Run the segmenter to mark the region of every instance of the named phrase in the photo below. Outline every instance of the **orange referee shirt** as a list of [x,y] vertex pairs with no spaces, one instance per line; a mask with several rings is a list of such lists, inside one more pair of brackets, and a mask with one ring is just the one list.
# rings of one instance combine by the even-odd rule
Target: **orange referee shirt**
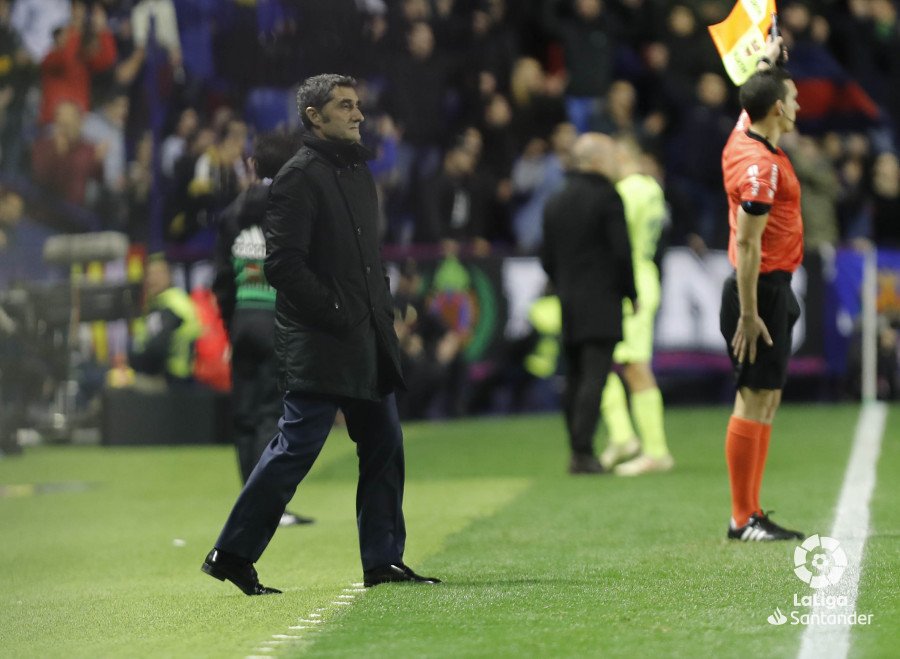
[[737,268],[736,253],[737,214],[741,204],[746,201],[763,203],[771,206],[767,223],[761,238],[761,273],[776,271],[794,272],[802,262],[803,250],[803,231],[800,202],[800,185],[788,156],[779,148],[773,147],[762,137],[749,134],[750,118],[743,111],[723,151],[722,166],[725,190],[728,198],[730,233],[728,251],[730,263]]

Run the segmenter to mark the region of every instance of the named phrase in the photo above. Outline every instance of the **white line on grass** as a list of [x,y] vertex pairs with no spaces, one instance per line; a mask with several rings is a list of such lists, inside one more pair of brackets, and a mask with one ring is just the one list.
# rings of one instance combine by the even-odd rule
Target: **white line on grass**
[[[848,605],[843,612],[849,615],[855,612],[864,547],[869,533],[870,503],[876,480],[876,470],[887,414],[887,406],[882,402],[864,404],[856,427],[851,455],[844,479],[830,536],[838,540],[847,556],[848,565],[843,577],[839,582],[820,591],[822,595],[847,596]],[[849,653],[851,624],[827,625],[810,624],[804,629],[798,659],[845,659]],[[815,614],[824,615],[833,611],[821,604],[813,608],[811,618],[815,619]]]
[[[321,631],[323,622],[322,613],[328,611],[330,607],[317,607],[314,612],[298,619],[298,623],[287,628],[294,633],[289,634],[279,633],[274,634],[268,639],[260,643],[252,652],[256,653],[266,653],[267,658],[272,656],[276,651],[297,643],[306,638],[308,634]],[[355,584],[343,589],[336,600],[331,603],[331,609],[336,611],[343,606],[350,606],[358,595],[358,593],[365,592],[365,588],[359,588],[360,584]],[[260,659],[258,654],[246,656],[245,659]]]

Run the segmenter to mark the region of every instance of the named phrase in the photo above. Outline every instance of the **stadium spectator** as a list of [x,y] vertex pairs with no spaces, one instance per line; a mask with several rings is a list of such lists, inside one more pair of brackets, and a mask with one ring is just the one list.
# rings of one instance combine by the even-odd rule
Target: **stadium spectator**
[[511,76],[516,58],[520,50],[519,37],[509,19],[508,14],[507,0],[489,0],[474,8],[471,18],[471,41],[466,49],[466,56],[464,91],[467,97],[477,98],[482,78],[487,77],[492,91],[506,90],[511,87]]
[[884,152],[876,157],[872,171],[872,239],[877,246],[895,249],[900,248],[900,163],[896,154],[889,152]]
[[390,292],[379,255],[377,203],[373,181],[365,163],[368,152],[360,143],[361,112],[353,78],[325,73],[306,80],[298,91],[298,107],[305,128],[304,146],[281,171],[271,185],[265,221],[267,253],[264,273],[276,292],[276,349],[280,365],[280,383],[286,391],[279,435],[269,444],[246,484],[213,548],[202,565],[203,571],[220,580],[229,580],[250,596],[281,592],[261,585],[253,565],[266,548],[291,497],[321,451],[339,410],[343,411],[350,437],[356,442],[359,461],[357,517],[365,587],[391,582],[439,583],[438,579],[419,576],[402,562],[406,535],[402,509],[404,474],[402,438],[394,390],[403,386]]
[[391,4],[388,9],[387,24],[387,29],[383,44],[392,52],[398,54],[407,52],[408,44],[408,34],[415,23],[424,22],[430,24],[433,18],[433,14],[430,2],[426,0],[400,0],[400,2]]
[[[838,177],[834,167],[815,139],[801,135],[797,140],[790,140],[797,145],[792,149],[788,149],[801,187],[801,210],[804,228],[804,248],[808,250],[817,250],[823,246],[836,246],[840,239],[836,205],[839,193]],[[785,147],[789,146],[787,137],[794,137],[794,133],[784,136]]]
[[56,107],[63,101],[73,102],[82,113],[90,110],[91,84],[92,75],[111,69],[115,64],[117,56],[115,40],[107,25],[105,9],[98,4],[91,6],[89,15],[87,5],[80,0],[75,0],[72,4],[71,22],[65,27],[56,28],[53,33],[54,45],[40,63],[42,92],[40,112],[40,122],[45,124],[53,120]]
[[86,141],[100,148],[104,153],[103,165],[104,185],[108,191],[118,195],[125,191],[126,179],[126,161],[125,126],[129,111],[129,98],[123,93],[117,93],[101,101],[97,111],[88,113],[84,118],[81,134]]
[[[422,207],[417,228],[416,242],[427,243],[453,242],[471,245],[476,254],[484,255],[490,251],[490,246],[485,238],[486,220],[488,200],[483,189],[473,175],[476,163],[475,156],[465,144],[461,142],[452,146],[446,153],[442,170],[435,176],[423,184],[421,198]],[[451,252],[456,253],[455,247]]]
[[420,21],[411,25],[407,33],[408,55],[394,55],[387,64],[386,78],[387,82],[383,103],[386,110],[396,123],[401,136],[398,152],[398,164],[400,180],[396,203],[399,226],[391,227],[390,235],[395,242],[408,242],[413,229],[413,210],[417,202],[415,191],[420,183],[433,175],[440,165],[440,147],[446,131],[446,122],[444,102],[448,87],[452,64],[443,53],[436,52],[433,32],[428,23]]
[[147,244],[149,239],[150,223],[150,198],[153,188],[153,139],[151,131],[147,131],[136,145],[133,158],[128,165],[127,184],[126,189],[128,214],[126,226],[126,230],[132,241],[141,244]]
[[233,200],[248,184],[248,176],[243,156],[248,134],[247,126],[242,121],[230,119],[220,128],[218,141],[197,158],[192,179],[188,187],[188,193],[191,198],[191,204],[195,212],[185,216],[186,223],[169,225],[171,236],[183,241],[194,235],[200,228],[212,226],[212,218]]
[[611,136],[621,132],[632,133],[636,131],[639,122],[636,90],[633,84],[626,80],[615,80],[610,85],[601,110],[593,115],[590,124],[591,130],[603,133]]
[[560,42],[564,50],[566,71],[568,75],[568,83],[566,93],[566,104],[569,119],[581,133],[589,130],[593,118],[598,114],[613,78],[618,42],[618,36],[623,31],[601,0],[574,0],[573,16],[565,17],[560,15],[561,0],[543,0],[543,24],[549,35]]
[[[601,463],[605,469],[614,469],[615,475],[630,476],[670,471],[675,465],[668,448],[665,434],[663,399],[651,367],[655,318],[661,299],[660,274],[656,263],[659,240],[668,221],[668,212],[662,188],[657,181],[641,170],[641,148],[632,136],[622,135],[617,140],[616,152],[619,164],[617,175],[616,189],[623,202],[631,249],[638,303],[637,308],[626,299],[623,303],[623,339],[614,348],[613,361],[622,367],[622,379],[614,372],[608,375],[602,396],[601,411],[609,433],[609,445],[601,455]],[[627,384],[630,395],[630,412],[622,382]]]
[[394,297],[394,326],[397,333],[401,351],[401,364],[407,390],[398,393],[397,400],[401,418],[408,419],[426,418],[434,401],[443,398],[446,415],[456,416],[461,408],[460,394],[464,383],[463,338],[459,333],[448,327],[439,314],[429,307],[424,296],[422,279],[415,261],[408,259],[401,268],[397,288]]
[[93,144],[104,152],[103,167],[103,184],[99,192],[96,207],[105,227],[127,232],[129,223],[134,219],[130,217],[127,193],[128,181],[128,168],[126,154],[126,136],[125,132],[129,111],[129,97],[123,92],[112,92],[108,97],[100,101],[98,111],[89,113],[85,118],[82,128],[82,135],[86,141]]
[[[233,423],[234,438],[242,485],[246,482],[268,443],[274,437],[281,408],[281,394],[278,389],[278,365],[274,343],[275,290],[268,284],[263,271],[266,248],[262,229],[270,183],[280,169],[296,152],[299,143],[291,136],[280,132],[258,136],[252,159],[248,164],[252,183],[224,210],[218,228],[213,289],[231,344]],[[278,526],[289,526],[312,523],[312,519],[285,510]]]
[[11,21],[11,0],[0,0],[0,161],[3,171],[12,174],[17,173],[20,164],[24,138],[22,132],[24,115],[26,110],[26,99],[31,81],[33,68],[31,59]]
[[727,247],[727,238],[721,219],[727,211],[726,201],[722,192],[721,154],[733,127],[733,117],[727,114],[728,89],[722,76],[714,73],[703,73],[694,86],[696,97],[669,141],[667,164],[670,187],[677,191],[684,208],[676,216],[676,232],[700,254],[708,248],[721,249]]
[[570,165],[572,147],[577,137],[577,133],[573,124],[565,122],[556,125],[549,139],[549,147],[542,139],[533,139],[513,165],[511,176],[513,195],[512,230],[517,248],[521,253],[535,254],[542,243],[542,213],[548,197],[559,188]]
[[171,185],[166,199],[164,215],[167,236],[170,240],[181,241],[194,234],[199,226],[197,215],[202,210],[197,195],[192,194],[191,183],[195,178],[196,165],[201,156],[215,145],[216,134],[212,128],[202,127],[189,137],[185,152],[175,163]]
[[574,168],[563,188],[553,195],[545,207],[541,261],[560,299],[562,310],[562,337],[567,367],[564,411],[571,452],[569,474],[601,474],[605,472],[594,451],[594,437],[600,411],[601,393],[612,363],[613,349],[622,336],[622,302],[627,297],[635,304],[636,296],[630,247],[622,202],[611,181],[616,169],[613,138],[600,134],[588,133],[579,138],[574,147]]
[[510,233],[510,204],[512,197],[511,170],[518,153],[512,122],[512,110],[509,102],[504,95],[497,93],[490,97],[484,109],[481,131],[483,146],[481,150],[480,167],[487,176],[483,181],[483,185],[490,187],[488,212],[484,235],[488,240],[508,243],[512,241]]
[[677,87],[687,90],[692,89],[702,74],[708,72],[721,72],[722,65],[712,41],[698,20],[692,8],[685,4],[678,3],[671,5],[666,19],[666,29],[661,39],[667,51],[667,75],[671,77]]
[[512,131],[514,135],[516,147],[519,152],[534,138],[547,140],[555,127],[566,120],[565,106],[561,98],[562,88],[562,79],[557,76],[547,76],[538,61],[533,58],[520,58],[514,65],[511,75],[510,95],[512,118]]
[[73,5],[72,0],[15,0],[13,5],[11,19],[12,25],[20,36],[24,45],[28,52],[32,61],[41,62],[54,46],[53,30],[69,24],[72,14]]
[[63,101],[55,107],[55,120],[44,136],[35,142],[32,151],[32,171],[35,182],[59,200],[82,206],[93,204],[96,200],[96,187],[102,178],[102,163],[105,156],[105,147],[92,145],[83,139],[81,132],[82,116],[78,106],[74,102]]
[[747,542],[803,539],[804,534],[776,525],[760,506],[759,497],[774,419],[786,380],[793,326],[801,312],[790,285],[793,272],[800,266],[803,256],[803,234],[799,184],[788,156],[777,146],[782,136],[794,130],[799,106],[796,86],[784,69],[773,64],[782,57],[782,39],[769,39],[755,74],[740,88],[742,113],[723,153],[722,165],[729,206],[729,259],[737,272],[724,283],[719,325],[734,367],[737,391],[726,434],[725,449],[731,489],[732,511],[727,538]]
[[199,128],[199,117],[197,111],[191,106],[181,111],[174,132],[164,139],[160,148],[160,169],[163,175],[169,179],[173,178],[176,163],[185,152],[190,136]]

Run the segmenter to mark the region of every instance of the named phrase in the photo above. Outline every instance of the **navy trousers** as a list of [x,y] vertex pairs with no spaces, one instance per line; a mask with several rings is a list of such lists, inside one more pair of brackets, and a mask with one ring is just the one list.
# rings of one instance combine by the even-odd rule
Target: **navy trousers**
[[280,431],[266,448],[243,488],[215,545],[220,550],[256,562],[262,554],[277,528],[281,516],[299,484],[309,471],[322,448],[339,409],[344,413],[350,438],[356,443],[359,464],[359,477],[356,500],[356,508],[362,566],[366,570],[400,562],[403,557],[406,535],[402,506],[405,473],[401,429],[394,394],[379,401],[372,401],[289,392],[284,397],[284,413],[279,422]]

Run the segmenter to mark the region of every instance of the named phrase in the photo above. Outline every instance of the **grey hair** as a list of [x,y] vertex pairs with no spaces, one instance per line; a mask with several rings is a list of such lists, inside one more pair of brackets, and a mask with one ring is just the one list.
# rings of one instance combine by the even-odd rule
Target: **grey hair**
[[299,87],[296,95],[299,115],[304,126],[308,129],[312,128],[313,124],[305,112],[306,108],[311,107],[320,110],[332,97],[334,87],[347,87],[356,88],[357,82],[355,78],[338,74],[320,74],[306,79]]

